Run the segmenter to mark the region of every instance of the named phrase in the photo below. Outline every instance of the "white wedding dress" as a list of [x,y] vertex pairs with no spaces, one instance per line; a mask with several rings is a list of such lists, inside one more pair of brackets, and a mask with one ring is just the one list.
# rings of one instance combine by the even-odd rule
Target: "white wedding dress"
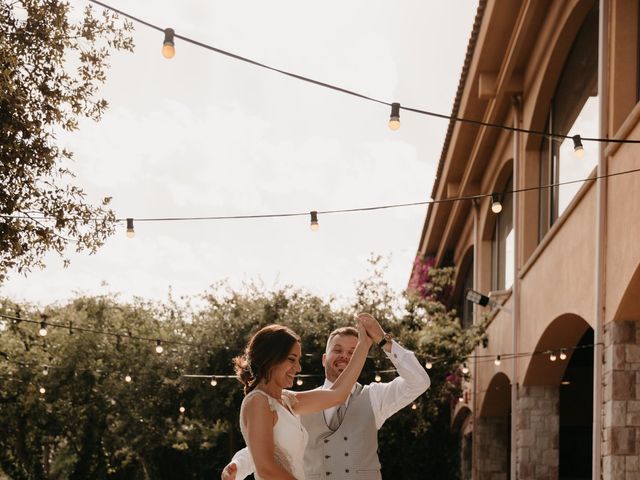
[[[276,413],[277,421],[273,428],[274,444],[274,455],[275,461],[288,471],[298,480],[305,480],[303,465],[304,453],[308,439],[308,433],[301,423],[299,416],[294,414],[292,406],[296,401],[294,392],[283,390],[282,395],[282,400],[286,407],[262,390],[255,389],[248,394],[243,401],[240,411],[240,426],[243,437],[248,446],[245,422],[243,412],[246,400],[255,395],[264,395],[268,400],[270,409]],[[254,474],[256,480],[260,480],[260,476]]]

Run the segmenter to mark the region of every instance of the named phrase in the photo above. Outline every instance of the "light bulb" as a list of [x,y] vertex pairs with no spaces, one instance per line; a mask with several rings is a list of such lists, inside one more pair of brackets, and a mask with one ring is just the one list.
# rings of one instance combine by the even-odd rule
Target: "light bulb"
[[549,357],[552,362],[556,361],[557,358],[555,353],[553,352],[551,352],[550,357]]
[[48,333],[46,322],[42,321],[44,322],[41,322],[39,331],[39,335],[43,337],[47,335]]
[[303,385],[303,380],[300,378],[298,378],[296,382],[297,385],[299,386]]
[[469,369],[466,365],[465,363],[462,368],[462,373],[465,374],[465,375],[469,373]]
[[160,340],[156,340],[156,344],[155,351],[159,354],[163,353],[163,349],[164,350],[161,344],[161,342]]
[[458,400],[460,403],[464,402],[464,397],[461,396],[461,398],[460,396]]
[[427,361],[425,365],[426,369],[432,369],[433,365],[432,362],[428,361]]
[[499,195],[494,193],[493,195],[492,193],[492,202],[491,209],[493,213],[497,214],[501,212],[502,210],[502,205],[500,201],[500,197]]
[[174,35],[174,30],[171,28],[166,28],[164,31],[165,36],[163,41],[162,54],[165,58],[170,59],[175,56]]
[[584,157],[585,153],[583,145],[581,141],[581,137],[580,135],[576,135],[572,137],[574,145],[574,153],[577,158],[581,159]]
[[494,363],[496,366],[500,366],[501,362],[500,355],[498,355],[494,361]]
[[567,357],[566,353],[564,349],[562,349],[560,353],[560,358],[561,360],[565,360]]
[[129,238],[133,238],[135,237],[135,233],[134,226],[133,218],[128,218],[126,219],[127,225],[127,237]]
[[182,413],[184,413],[186,409],[185,408],[184,406],[180,406],[179,408],[179,412]]
[[132,378],[128,373],[125,377],[125,381],[128,383],[130,383],[132,380]]
[[217,381],[214,377],[210,382],[211,386],[215,386],[217,385]]
[[411,407],[412,410],[416,410],[417,408],[417,406],[414,402]]
[[40,393],[43,394],[47,391],[46,390],[44,387],[40,387],[39,390]]
[[391,108],[391,113],[389,121],[389,128],[393,131],[397,131],[400,127],[400,103],[392,103]]
[[43,375],[45,375],[45,376],[49,374],[49,370],[48,366],[45,365],[43,369]]
[[381,380],[381,376],[378,374],[375,375],[375,380],[376,382],[380,382]]
[[319,225],[318,220],[317,211],[311,211],[310,214],[311,219],[310,224],[310,228],[312,231],[316,231],[319,229]]

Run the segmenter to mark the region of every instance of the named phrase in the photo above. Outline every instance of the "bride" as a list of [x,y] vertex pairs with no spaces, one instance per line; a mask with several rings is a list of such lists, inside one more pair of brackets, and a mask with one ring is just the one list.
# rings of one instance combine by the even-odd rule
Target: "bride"
[[360,373],[372,342],[360,320],[369,314],[360,314],[357,318],[359,335],[357,346],[348,365],[330,389],[319,389],[300,392],[285,390],[293,385],[294,378],[300,372],[301,346],[299,336],[289,328],[275,324],[264,327],[253,336],[247,345],[243,355],[234,359],[235,369],[244,385],[245,396],[240,411],[240,425],[243,436],[256,467],[256,479],[304,480],[303,457],[307,441],[307,433],[300,421],[299,415],[321,411],[346,401]]

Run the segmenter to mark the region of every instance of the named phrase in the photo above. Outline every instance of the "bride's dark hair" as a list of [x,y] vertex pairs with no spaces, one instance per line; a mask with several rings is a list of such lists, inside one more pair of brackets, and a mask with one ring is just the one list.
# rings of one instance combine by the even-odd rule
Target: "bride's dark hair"
[[262,328],[250,339],[245,349],[244,354],[233,359],[234,369],[239,378],[244,385],[244,391],[245,395],[253,390],[261,380],[269,381],[272,367],[286,359],[295,343],[300,343],[300,337],[288,327],[276,324],[272,324]]

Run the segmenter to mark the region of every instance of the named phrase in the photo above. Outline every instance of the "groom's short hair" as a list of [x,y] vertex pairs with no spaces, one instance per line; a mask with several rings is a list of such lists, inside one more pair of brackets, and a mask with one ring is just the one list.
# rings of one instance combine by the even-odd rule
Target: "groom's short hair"
[[337,328],[330,333],[327,340],[326,347],[327,349],[331,342],[334,337],[339,336],[353,336],[357,338],[359,337],[358,331],[355,327],[347,326],[345,327],[341,327]]

